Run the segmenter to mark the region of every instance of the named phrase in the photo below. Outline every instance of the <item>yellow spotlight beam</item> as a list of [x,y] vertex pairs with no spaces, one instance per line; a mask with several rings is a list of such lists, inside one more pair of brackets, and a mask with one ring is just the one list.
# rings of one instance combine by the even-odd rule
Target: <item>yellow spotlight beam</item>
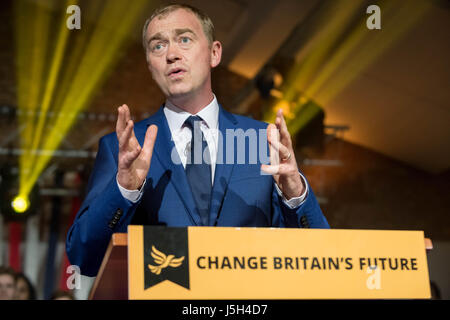
[[[28,160],[30,157],[30,145],[33,138],[34,116],[38,107],[38,102],[40,97],[42,84],[44,83],[43,75],[48,47],[48,32],[50,20],[49,12],[41,7],[39,3],[31,3],[24,1],[14,1],[14,7],[15,15],[22,18],[16,20],[16,34],[15,41],[17,56],[16,64],[17,68],[17,88],[19,93],[27,93],[18,95],[19,123],[26,124],[20,134],[21,140],[21,148],[29,152],[19,159],[20,172],[30,172],[31,168],[31,164]],[[25,173],[20,176],[20,184],[24,183],[26,178]]]
[[330,7],[325,7],[318,13],[318,17],[316,22],[319,26],[316,34],[312,35],[308,42],[305,45],[305,50],[300,52],[299,56],[304,58],[301,62],[297,64],[289,74],[286,81],[288,84],[285,93],[286,99],[290,100],[296,95],[298,90],[302,90],[317,74],[323,64],[329,56],[332,48],[343,34],[346,29],[348,21],[351,21],[352,16],[358,13],[361,5],[359,1],[349,0],[338,0],[331,2]]
[[[127,43],[136,24],[142,22],[140,18],[146,13],[147,9],[157,4],[144,0],[136,0],[131,3],[120,0],[81,2],[82,21],[81,30],[73,30],[74,34],[66,28],[65,9],[70,4],[77,4],[73,1],[67,1],[65,8],[57,0],[44,1],[50,6],[32,8],[33,4],[25,0],[18,0],[16,20],[18,28],[16,36],[18,61],[29,62],[20,64],[17,71],[18,91],[18,110],[26,110],[28,105],[35,111],[39,111],[39,117],[19,117],[19,124],[26,124],[27,132],[21,136],[22,147],[27,150],[26,155],[19,160],[21,164],[19,194],[25,196],[29,194],[40,175],[47,165],[56,150],[76,120],[78,114],[88,106],[96,90],[102,85],[120,57],[120,49]],[[31,22],[36,23],[37,15],[42,15],[43,25],[58,26],[57,37],[44,43],[45,47],[42,52],[54,49],[50,61],[41,54],[26,55],[33,47],[43,45],[34,38],[34,42],[27,42],[22,39],[30,41],[29,28]],[[50,18],[46,20],[45,13],[40,11],[55,7],[63,13],[65,18],[53,24]],[[36,65],[36,79],[44,79],[45,85],[34,86],[34,84],[26,81],[30,65]],[[94,22],[84,21],[83,17],[95,18]],[[46,152],[37,154],[38,148]],[[54,113],[54,117],[48,117],[50,112]],[[33,89],[39,93],[33,95]],[[96,19],[97,12],[102,12]],[[41,30],[46,34],[45,27]],[[74,42],[69,42],[75,38]]]
[[[312,81],[328,58],[333,47],[342,36],[346,29],[348,21],[351,21],[352,16],[360,12],[361,2],[350,0],[339,0],[330,2],[330,5],[322,7],[316,16],[313,22],[317,27],[315,28],[316,32],[310,35],[308,40],[299,51],[297,57],[302,60],[293,66],[291,70],[288,74],[282,88],[284,99],[290,102],[289,112],[295,115],[290,119],[286,119],[288,127],[292,131],[290,123],[296,121],[295,116],[306,102],[306,100],[299,103],[296,100],[300,92]],[[273,121],[278,107],[276,102],[274,106],[267,108],[263,116],[263,121]],[[303,94],[302,100],[306,99]]]
[[[47,113],[51,105],[52,99],[58,78],[61,72],[61,66],[69,34],[69,29],[65,27],[60,27],[58,37],[56,41],[56,47],[52,59],[46,85],[40,106],[40,113],[38,119],[37,127],[34,130],[34,137],[31,146],[31,150],[35,150],[37,149],[42,136],[45,122],[47,119]],[[66,18],[65,12],[61,12],[63,13],[60,23],[60,26],[65,24]],[[66,0],[66,7],[72,4],[77,4],[77,1],[71,0]],[[30,163],[34,163],[37,156],[36,154],[32,154],[30,158]]]
[[305,93],[309,96],[316,97],[318,102],[322,104],[326,104],[339,93],[387,50],[409,30],[427,13],[431,6],[430,2],[420,1],[421,2],[414,1],[403,3],[389,1],[385,1],[380,4],[382,15],[382,30],[371,31],[367,29],[364,22],[350,34],[334,55],[327,63],[317,78],[305,89]]
[[[295,103],[296,97],[300,94],[305,99],[313,99],[324,106],[372,63],[388,49],[420,19],[429,10],[430,4],[423,1],[400,2],[394,1],[380,1],[382,30],[368,30],[366,26],[367,15],[363,15],[359,24],[341,40],[344,30],[348,29],[348,23],[353,20],[351,15],[362,14],[357,1],[341,0],[331,3],[333,10],[329,11],[325,8],[319,15],[316,21],[323,21],[325,17],[330,20],[323,28],[311,37],[299,54],[302,60],[293,67],[284,84],[282,90],[287,101],[291,102],[289,112],[294,113],[295,117],[287,122],[291,134],[295,134],[302,127],[298,123],[304,123],[301,112],[304,103]],[[274,118],[277,107],[277,103],[274,106],[267,108],[264,118],[267,122]],[[335,16],[328,14],[335,11]],[[337,48],[331,52],[330,48]],[[340,8],[339,12],[334,10]],[[342,66],[352,66],[346,68]]]

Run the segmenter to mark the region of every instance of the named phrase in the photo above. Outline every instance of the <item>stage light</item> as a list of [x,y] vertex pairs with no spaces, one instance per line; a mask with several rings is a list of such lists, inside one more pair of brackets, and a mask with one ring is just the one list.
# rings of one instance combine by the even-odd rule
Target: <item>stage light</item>
[[28,198],[24,196],[18,195],[12,200],[11,205],[13,209],[16,213],[23,213],[28,210],[30,203],[30,202]]
[[[128,1],[116,0],[83,2],[74,0],[50,0],[43,2],[23,0],[15,0],[16,33],[15,37],[17,64],[17,100],[19,125],[25,128],[21,133],[21,149],[25,151],[19,160],[19,194],[25,196],[29,194],[41,174],[82,111],[87,108],[96,92],[108,77],[123,53],[124,48],[136,34],[139,39],[140,35],[137,27],[151,10],[159,4],[155,1],[135,0],[131,6]],[[75,4],[80,5],[82,15],[81,30],[69,30],[66,25],[67,14],[66,7]]]

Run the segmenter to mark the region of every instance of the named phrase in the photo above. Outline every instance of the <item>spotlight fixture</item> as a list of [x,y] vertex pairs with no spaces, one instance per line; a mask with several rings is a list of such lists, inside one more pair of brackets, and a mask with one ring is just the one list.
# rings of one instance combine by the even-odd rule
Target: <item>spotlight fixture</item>
[[11,202],[11,206],[15,212],[20,214],[26,212],[29,208],[30,206],[30,202],[28,198],[24,196],[20,195],[17,195]]

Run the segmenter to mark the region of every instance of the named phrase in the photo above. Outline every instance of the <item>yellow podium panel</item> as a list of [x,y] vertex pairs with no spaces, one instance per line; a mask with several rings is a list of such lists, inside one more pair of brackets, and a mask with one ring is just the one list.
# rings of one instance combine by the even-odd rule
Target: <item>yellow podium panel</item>
[[417,299],[430,298],[430,289],[423,231],[293,229],[202,227],[172,228],[144,226],[128,226],[129,299]]

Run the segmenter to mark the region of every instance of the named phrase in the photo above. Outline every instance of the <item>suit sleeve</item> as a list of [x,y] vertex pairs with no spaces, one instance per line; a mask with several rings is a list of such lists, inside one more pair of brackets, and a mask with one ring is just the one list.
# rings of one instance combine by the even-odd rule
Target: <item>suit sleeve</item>
[[306,179],[305,181],[308,185],[308,192],[305,199],[299,207],[293,209],[289,207],[283,202],[282,198],[277,191],[274,184],[272,196],[272,203],[274,212],[274,216],[277,220],[273,222],[274,225],[280,227],[303,228],[307,227],[310,228],[329,229],[330,227],[319,205],[311,187]]
[[82,274],[89,276],[95,276],[98,272],[104,255],[110,240],[113,233],[120,232],[126,232],[134,212],[137,205],[122,197],[116,182],[117,164],[117,151],[113,153],[113,149],[117,150],[117,141],[110,135],[100,139],[98,151],[93,170],[88,185],[88,193],[71,227],[68,232],[66,240],[66,251],[71,264],[79,266]]

